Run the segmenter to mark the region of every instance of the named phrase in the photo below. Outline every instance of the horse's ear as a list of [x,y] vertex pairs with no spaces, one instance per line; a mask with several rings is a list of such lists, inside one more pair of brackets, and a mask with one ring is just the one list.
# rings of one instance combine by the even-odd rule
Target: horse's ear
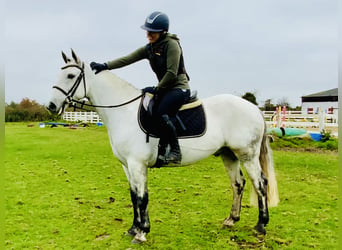
[[72,48],[71,50],[73,59],[74,59],[76,63],[79,63],[79,59],[73,50]]
[[62,56],[65,63],[67,63],[71,61],[65,54],[62,50]]

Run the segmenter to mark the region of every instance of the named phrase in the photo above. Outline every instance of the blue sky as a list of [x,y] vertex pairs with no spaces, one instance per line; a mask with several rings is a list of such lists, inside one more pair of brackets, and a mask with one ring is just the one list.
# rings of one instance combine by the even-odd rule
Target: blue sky
[[[186,68],[191,78],[190,87],[198,91],[200,98],[223,93],[242,95],[247,92],[254,92],[260,105],[267,99],[272,99],[273,104],[285,98],[292,106],[300,105],[301,96],[337,87],[337,41],[338,37],[337,16],[337,1],[315,0],[284,0],[200,1],[145,1],[137,0],[115,1],[104,0],[88,1],[11,0],[5,2],[5,37],[6,41],[5,76],[5,100],[18,102],[25,97],[35,100],[42,104],[48,103],[51,87],[56,80],[62,65],[61,50],[69,54],[72,47],[82,60],[104,62],[127,54],[147,43],[146,34],[140,27],[148,14],[156,10],[164,11],[170,17],[170,32],[177,34],[180,38],[184,53]],[[112,71],[138,88],[157,84],[157,79],[151,70],[147,61],[142,61],[122,69]]]

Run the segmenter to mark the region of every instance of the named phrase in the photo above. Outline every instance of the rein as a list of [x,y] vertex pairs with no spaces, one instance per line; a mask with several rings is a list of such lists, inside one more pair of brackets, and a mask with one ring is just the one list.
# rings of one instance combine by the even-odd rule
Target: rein
[[[79,69],[80,69],[81,73],[80,74],[77,78],[75,82],[69,91],[67,92],[63,89],[58,86],[54,85],[53,87],[61,92],[66,96],[65,101],[65,103],[72,107],[76,108],[83,109],[83,105],[84,106],[99,108],[116,108],[124,106],[133,102],[139,99],[144,95],[143,93],[136,97],[126,102],[116,105],[100,105],[86,104],[85,101],[79,101],[74,99],[73,97],[81,82],[83,79],[84,93],[84,97],[86,97],[86,83],[84,71],[84,63],[82,63],[82,67],[76,64],[67,65],[61,68],[63,70],[70,67],[75,67]],[[81,107],[77,107],[76,104],[81,104]]]

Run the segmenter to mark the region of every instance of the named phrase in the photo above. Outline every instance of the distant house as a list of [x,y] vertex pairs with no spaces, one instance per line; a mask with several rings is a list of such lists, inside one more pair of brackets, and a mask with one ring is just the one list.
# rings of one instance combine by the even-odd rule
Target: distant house
[[335,89],[332,89],[316,93],[304,96],[301,97],[302,101],[302,113],[307,113],[309,114],[318,113],[319,108],[325,112],[325,113],[332,114],[336,114],[338,109],[338,88],[333,88]]

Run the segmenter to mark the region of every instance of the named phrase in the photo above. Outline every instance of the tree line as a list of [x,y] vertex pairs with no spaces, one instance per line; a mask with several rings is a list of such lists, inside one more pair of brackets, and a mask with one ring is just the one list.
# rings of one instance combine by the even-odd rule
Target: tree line
[[[268,99],[265,101],[263,106],[259,106],[260,110],[265,111],[275,111],[277,107],[282,106],[280,107],[286,106],[287,108],[287,110],[296,110],[300,111],[302,106],[292,107],[291,106],[285,97],[281,99],[275,104],[273,104],[271,99]],[[246,92],[245,94],[241,96],[242,98],[247,100],[252,103],[258,106],[258,103],[257,103],[255,94],[251,92]]]
[[[12,101],[10,104],[5,103],[5,122],[23,122],[27,121],[31,122],[48,121],[55,121],[61,118],[56,115],[51,113],[47,110],[45,106],[38,103],[34,100],[28,98],[24,98],[20,103],[16,103]],[[64,111],[75,111],[74,107],[67,107]],[[87,107],[86,111],[95,111],[95,108]],[[86,104],[90,104],[87,100]],[[80,110],[79,108],[75,110]]]
[[28,98],[24,98],[20,103],[16,103],[12,101],[10,104],[5,104],[5,122],[11,122],[32,121],[41,121],[50,120],[54,117],[48,112],[44,106],[40,104],[35,101]]

